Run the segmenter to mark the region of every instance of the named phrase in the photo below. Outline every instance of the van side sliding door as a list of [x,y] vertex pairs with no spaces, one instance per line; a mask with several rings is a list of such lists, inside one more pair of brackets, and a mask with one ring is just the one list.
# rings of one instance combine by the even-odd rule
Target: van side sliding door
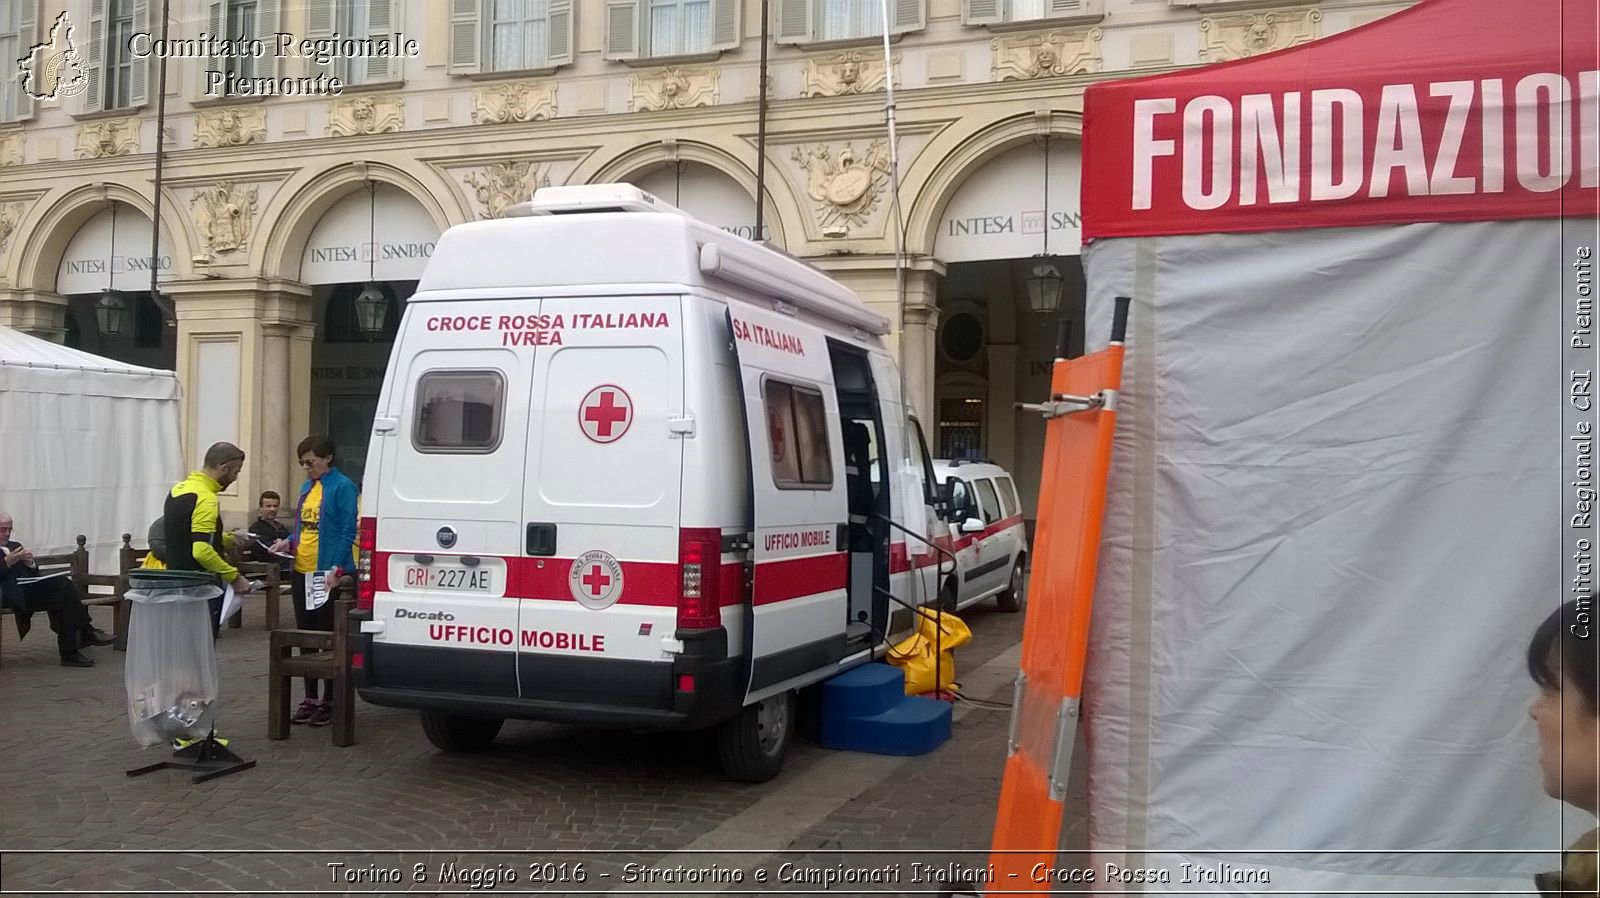
[[818,329],[789,316],[741,305],[729,309],[731,333],[740,368],[751,469],[754,574],[751,592],[751,673],[746,702],[753,702],[797,685],[794,681],[830,667],[844,657],[846,638],[848,547],[846,540],[848,518],[845,470],[838,403],[825,335]]

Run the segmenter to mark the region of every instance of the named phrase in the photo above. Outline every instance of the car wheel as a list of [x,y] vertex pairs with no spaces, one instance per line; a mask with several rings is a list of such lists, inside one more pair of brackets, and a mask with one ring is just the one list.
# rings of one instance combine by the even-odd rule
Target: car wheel
[[771,780],[782,770],[795,730],[795,695],[791,692],[784,692],[743,708],[739,714],[720,725],[717,731],[719,757],[723,771],[730,778],[744,782],[759,783]]
[[1025,601],[1025,568],[1024,559],[1019,557],[1012,569],[1007,589],[996,597],[997,609],[1003,612],[1014,613],[1021,610]]
[[496,738],[504,723],[504,719],[471,717],[448,715],[436,712],[421,712],[422,728],[429,741],[442,751],[455,753],[478,751],[488,746]]

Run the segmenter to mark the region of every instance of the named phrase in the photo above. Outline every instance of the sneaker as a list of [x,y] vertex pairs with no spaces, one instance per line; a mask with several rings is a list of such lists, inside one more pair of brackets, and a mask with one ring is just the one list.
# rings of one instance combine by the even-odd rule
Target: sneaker
[[295,711],[291,718],[291,724],[307,724],[312,718],[318,706],[317,700],[309,698],[305,698]]
[[310,726],[318,727],[330,725],[332,722],[332,707],[330,702],[324,701],[317,705],[308,722]]

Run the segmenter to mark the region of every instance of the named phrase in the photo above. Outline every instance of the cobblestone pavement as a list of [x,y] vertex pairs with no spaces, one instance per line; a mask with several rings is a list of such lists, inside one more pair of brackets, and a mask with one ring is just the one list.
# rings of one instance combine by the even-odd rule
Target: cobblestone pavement
[[[518,890],[576,894],[650,890],[651,885],[623,885],[624,864],[695,866],[698,855],[669,852],[730,845],[793,853],[761,858],[764,868],[805,856],[808,864],[882,865],[905,858],[838,856],[839,849],[970,849],[961,862],[981,863],[991,835],[1009,714],[972,708],[959,714],[954,738],[928,757],[900,759],[827,751],[809,737],[796,742],[783,775],[759,787],[729,782],[716,770],[714,747],[704,735],[637,734],[522,722],[509,722],[492,749],[477,755],[444,755],[427,743],[412,712],[359,705],[356,746],[331,747],[329,729],[293,728],[291,739],[274,743],[265,737],[267,636],[253,607],[242,630],[225,629],[217,647],[224,694],[220,730],[256,768],[195,786],[184,772],[164,771],[130,779],[124,771],[166,758],[165,749],[141,750],[130,736],[122,679],[124,655],[107,648],[87,649],[99,664],[87,670],[59,668],[43,617],[19,646],[11,620],[0,617],[0,756],[7,760],[0,805],[0,888],[10,894],[304,891],[375,893],[466,891],[467,883],[439,884],[440,865],[503,874],[497,892]],[[964,614],[975,636],[956,656],[961,678],[1017,645],[1023,619],[981,606]],[[1014,661],[1003,657],[990,667],[986,698],[1008,701]],[[374,868],[401,870],[401,884],[337,881],[331,863],[348,876]],[[16,854],[36,849],[158,849],[185,853]],[[530,881],[536,863],[559,865],[544,871],[569,877],[552,888]],[[747,884],[705,891],[791,891],[803,887]],[[828,894],[894,894],[881,887],[834,886]],[[109,609],[95,608],[97,625],[110,629]],[[1081,821],[1071,822],[1066,843],[1081,839]],[[425,865],[427,882],[411,881],[414,864]],[[578,863],[584,864],[585,882],[572,881]]]

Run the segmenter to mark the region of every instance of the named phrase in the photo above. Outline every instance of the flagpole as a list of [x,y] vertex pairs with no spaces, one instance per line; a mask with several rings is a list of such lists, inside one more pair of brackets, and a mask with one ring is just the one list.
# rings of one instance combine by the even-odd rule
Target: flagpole
[[[150,271],[150,295],[152,300],[162,312],[168,327],[176,327],[175,309],[171,308],[160,294],[158,282],[160,267],[160,243],[165,125],[165,108],[167,63],[166,54],[161,54],[159,62],[154,181],[152,232],[152,247]],[[161,13],[161,39],[163,46],[167,45],[170,14],[170,0],[162,0]]]

